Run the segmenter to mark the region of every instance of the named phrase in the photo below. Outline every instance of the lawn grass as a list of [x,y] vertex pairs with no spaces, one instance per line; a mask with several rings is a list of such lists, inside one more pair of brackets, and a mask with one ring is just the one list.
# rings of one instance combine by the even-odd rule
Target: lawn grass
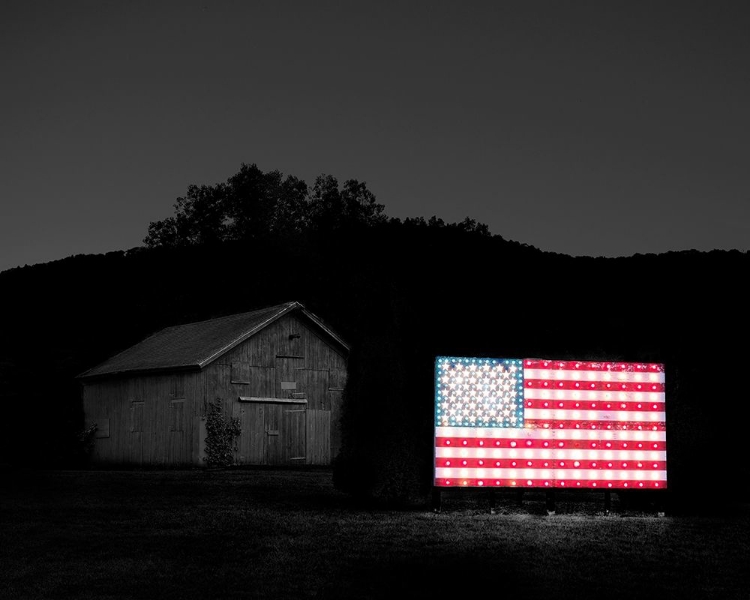
[[527,494],[520,506],[513,494],[498,494],[493,515],[481,493],[445,492],[439,513],[426,505],[397,508],[366,506],[333,489],[330,470],[233,469],[170,471],[3,471],[4,486],[0,498],[0,599],[54,599],[359,598],[431,598],[488,595],[504,598],[511,592],[524,598],[603,599],[636,598],[750,600],[750,507],[741,504],[714,516],[658,516],[655,511],[626,508],[613,493],[611,511],[607,514],[598,495],[557,496],[556,515],[547,515],[543,494]]

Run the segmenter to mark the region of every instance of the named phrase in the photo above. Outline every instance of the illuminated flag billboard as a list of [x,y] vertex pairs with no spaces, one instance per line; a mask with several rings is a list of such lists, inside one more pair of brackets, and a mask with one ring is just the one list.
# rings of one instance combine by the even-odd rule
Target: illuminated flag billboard
[[662,489],[667,487],[665,402],[665,373],[663,364],[531,359],[448,357],[436,357],[435,372],[435,441],[434,486],[558,488],[595,488]]

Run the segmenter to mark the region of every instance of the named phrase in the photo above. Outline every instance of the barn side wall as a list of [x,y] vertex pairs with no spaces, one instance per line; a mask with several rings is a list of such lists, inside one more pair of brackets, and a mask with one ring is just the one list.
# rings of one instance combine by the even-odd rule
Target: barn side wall
[[198,441],[203,392],[202,380],[198,372],[161,375],[148,375],[112,378],[83,383],[83,403],[87,425],[97,424],[96,438],[92,458],[95,464],[149,467],[188,466],[197,463]]

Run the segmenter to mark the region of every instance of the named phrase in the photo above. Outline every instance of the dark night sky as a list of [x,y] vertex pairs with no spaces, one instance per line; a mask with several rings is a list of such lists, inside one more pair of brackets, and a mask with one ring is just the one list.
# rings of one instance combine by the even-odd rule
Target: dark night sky
[[0,119],[0,270],[82,254],[128,249],[141,244],[149,222],[172,215],[174,201],[192,184],[216,184],[236,173],[243,162],[312,181],[321,173],[364,181],[391,217],[437,216],[450,223],[471,217],[507,239],[570,255],[618,256],[674,250],[750,249],[750,2],[562,2],[513,1],[445,2],[212,1],[5,0],[0,7]]

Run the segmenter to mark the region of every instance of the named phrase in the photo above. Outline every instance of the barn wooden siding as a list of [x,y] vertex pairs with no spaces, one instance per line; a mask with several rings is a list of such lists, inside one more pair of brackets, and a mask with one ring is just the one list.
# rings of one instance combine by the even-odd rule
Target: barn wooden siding
[[87,425],[97,423],[96,441],[92,457],[95,462],[140,466],[190,465],[198,462],[198,437],[200,426],[200,410],[203,384],[201,374],[197,372],[158,375],[143,375],[132,377],[107,379],[85,384],[83,392],[84,408],[87,418]]
[[84,385],[84,407],[89,422],[97,422],[99,429],[93,457],[96,462],[156,466],[202,466],[207,402],[222,400],[226,414],[239,418],[242,429],[235,458],[240,465],[329,465],[340,448],[341,438],[339,423],[343,390],[346,382],[346,357],[325,341],[322,333],[312,328],[293,314],[283,316],[201,370],[157,375],[141,375],[89,382]]
[[230,390],[232,415],[240,419],[243,434],[240,439],[236,459],[239,464],[303,464],[328,465],[340,447],[339,423],[342,393],[346,378],[346,362],[344,357],[331,346],[315,331],[293,316],[281,319],[205,368],[207,398],[227,397],[225,390]]

